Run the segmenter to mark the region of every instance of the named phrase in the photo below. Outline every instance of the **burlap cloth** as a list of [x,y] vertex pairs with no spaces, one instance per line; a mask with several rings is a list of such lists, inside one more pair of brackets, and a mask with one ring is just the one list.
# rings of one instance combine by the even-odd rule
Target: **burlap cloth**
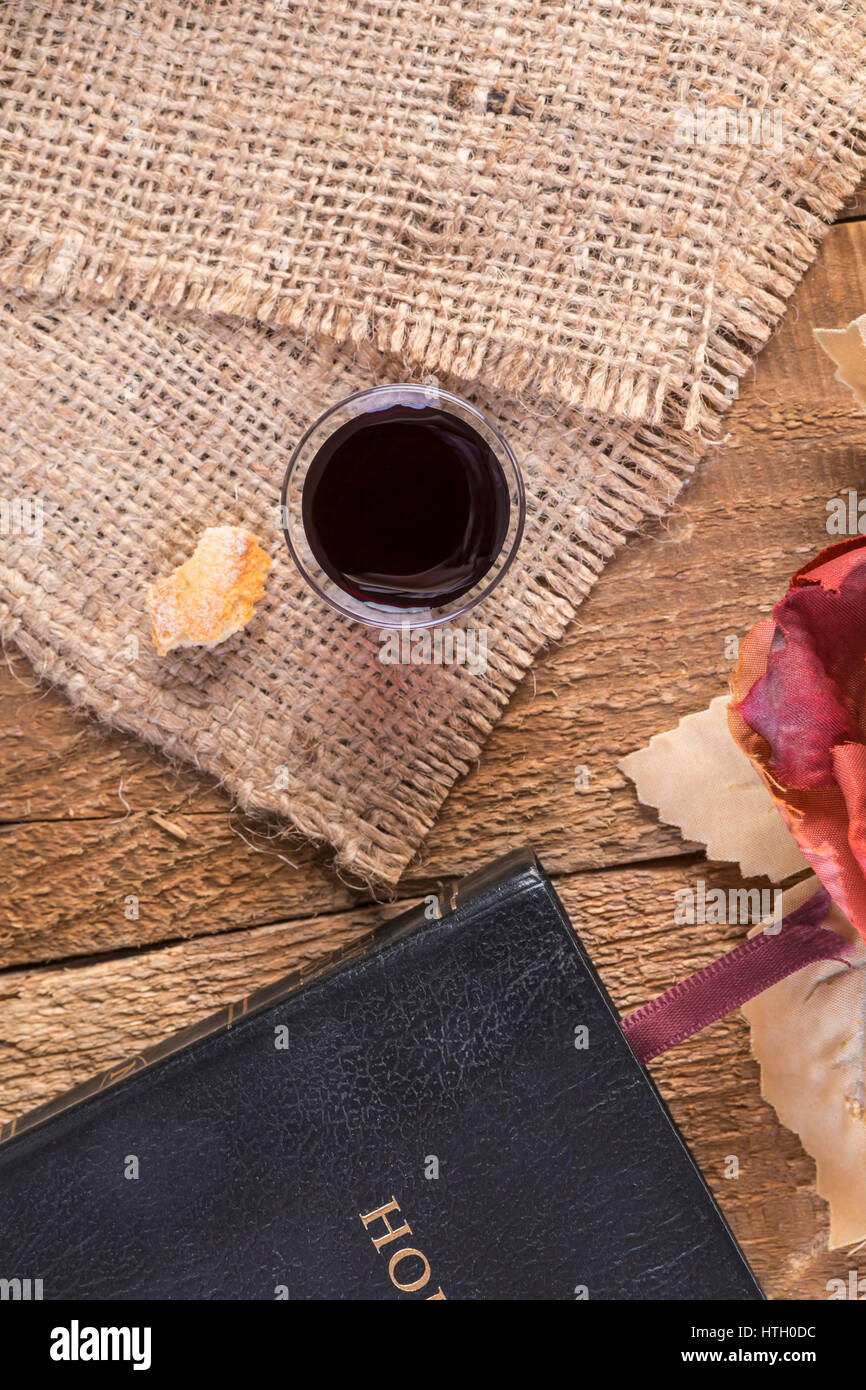
[[[79,704],[218,775],[244,809],[269,811],[336,848],[338,865],[362,878],[393,883],[414,853],[454,778],[468,767],[538,645],[561,634],[607,558],[644,516],[663,513],[816,248],[826,223],[861,176],[866,14],[863,4],[692,0],[667,4],[514,0],[465,4],[362,0],[101,4],[7,4],[0,12],[0,282],[8,288],[0,322],[0,628]],[[500,424],[523,466],[528,492],[527,536],[509,580],[469,621],[487,628],[488,668],[383,665],[376,635],[332,617],[293,571],[278,530],[278,485],[298,435],[324,407],[355,388],[433,373],[472,397]],[[259,532],[275,563],[251,628],[217,650],[156,658],[149,641],[144,598],[149,583],[188,555],[201,528],[235,520]],[[13,526],[15,499],[39,499],[43,521],[39,538]]]

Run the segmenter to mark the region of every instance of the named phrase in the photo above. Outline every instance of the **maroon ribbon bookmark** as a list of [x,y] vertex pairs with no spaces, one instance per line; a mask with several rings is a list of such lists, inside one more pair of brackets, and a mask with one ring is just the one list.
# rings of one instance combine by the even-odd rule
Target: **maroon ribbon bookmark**
[[621,1027],[640,1063],[645,1064],[801,968],[820,960],[837,960],[847,964],[852,947],[835,932],[822,926],[832,904],[828,892],[823,888],[777,924],[757,934],[621,1020]]

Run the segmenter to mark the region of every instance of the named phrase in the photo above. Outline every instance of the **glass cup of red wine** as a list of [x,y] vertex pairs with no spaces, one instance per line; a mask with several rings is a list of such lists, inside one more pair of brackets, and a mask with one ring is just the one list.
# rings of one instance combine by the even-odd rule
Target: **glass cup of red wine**
[[303,436],[287,468],[281,499],[281,521],[291,555],[307,582],[337,612],[377,628],[432,627],[460,617],[487,597],[504,576],[516,554],[523,532],[525,504],[521,474],[512,452],[495,426],[472,404],[437,386],[402,384],[375,387],[350,396],[325,412]]

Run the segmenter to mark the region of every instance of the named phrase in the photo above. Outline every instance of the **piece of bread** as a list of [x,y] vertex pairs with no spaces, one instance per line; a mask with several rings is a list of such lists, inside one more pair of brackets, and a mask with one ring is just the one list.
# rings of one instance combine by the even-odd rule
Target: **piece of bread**
[[193,555],[170,574],[156,581],[146,597],[152,621],[152,637],[158,653],[164,656],[172,649],[197,645],[213,647],[245,626],[264,591],[264,577],[270,565],[269,558],[253,535],[240,527],[227,525],[207,528],[200,537]]

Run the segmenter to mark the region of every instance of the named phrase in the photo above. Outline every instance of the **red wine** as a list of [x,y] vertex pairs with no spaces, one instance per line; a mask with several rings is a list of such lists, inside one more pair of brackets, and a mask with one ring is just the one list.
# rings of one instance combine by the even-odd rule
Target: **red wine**
[[508,530],[510,511],[508,486],[500,463],[488,442],[467,421],[432,406],[399,405],[362,414],[339,427],[318,451],[304,480],[302,507],[304,530],[316,560],[339,588],[365,602],[404,608],[443,605],[474,588],[498,558]]

